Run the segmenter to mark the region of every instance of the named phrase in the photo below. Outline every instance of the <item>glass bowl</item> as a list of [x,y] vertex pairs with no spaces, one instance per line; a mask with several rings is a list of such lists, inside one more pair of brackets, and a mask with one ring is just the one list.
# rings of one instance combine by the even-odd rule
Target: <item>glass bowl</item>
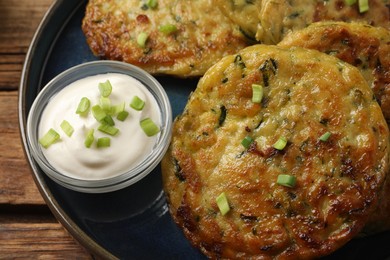
[[[33,157],[46,175],[59,184],[65,187],[76,191],[88,193],[99,193],[115,191],[129,186],[137,182],[149,174],[153,169],[157,167],[168,148],[170,142],[172,131],[172,115],[171,106],[167,94],[159,82],[154,77],[143,70],[133,65],[116,61],[101,60],[84,63],[73,67],[61,73],[51,80],[39,93],[33,103],[28,116],[27,123],[27,142]],[[87,77],[107,73],[115,73],[124,74],[133,77],[144,85],[154,98],[160,111],[160,131],[157,137],[157,140],[150,153],[145,156],[140,163],[123,173],[118,173],[118,175],[101,179],[89,179],[70,177],[66,172],[62,172],[54,167],[45,156],[43,152],[43,148],[39,142],[39,127],[42,114],[51,99],[58,93],[70,84],[76,81]]]

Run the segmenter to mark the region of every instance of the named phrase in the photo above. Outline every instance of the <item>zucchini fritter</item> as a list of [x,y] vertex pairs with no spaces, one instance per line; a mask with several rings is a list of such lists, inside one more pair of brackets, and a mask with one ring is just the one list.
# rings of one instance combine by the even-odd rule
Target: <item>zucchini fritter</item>
[[368,24],[375,26],[380,26],[390,29],[390,0],[369,0],[370,9],[366,12],[360,13],[358,3],[348,7],[344,0],[241,0],[214,0],[223,13],[235,23],[240,26],[241,30],[250,38],[266,44],[277,44],[287,33],[304,28],[314,22],[331,20],[334,21],[363,21]]
[[263,43],[272,44],[278,43],[289,32],[304,28],[314,22],[329,20],[336,21],[361,21],[371,25],[384,27],[390,29],[390,17],[389,0],[369,0],[369,11],[360,14],[357,3],[351,6],[346,5],[345,0],[262,0],[261,12],[259,14],[260,25],[257,33],[256,38]]
[[[285,47],[298,46],[317,50],[337,57],[355,66],[359,69],[373,91],[380,104],[384,116],[389,125],[390,122],[390,31],[386,29],[353,22],[349,23],[341,22],[321,22],[314,23],[304,29],[293,32],[287,35],[278,45]],[[387,178],[377,209],[371,217],[364,229],[365,233],[372,233],[390,229],[390,178]]]
[[[210,258],[254,258],[269,259],[276,257],[295,259],[320,257],[336,250],[360,232],[375,207],[388,171],[389,139],[388,126],[370,88],[357,68],[336,58],[317,51],[301,48],[283,48],[276,46],[256,45],[222,59],[206,73],[191,96],[182,115],[175,120],[171,145],[162,162],[163,183],[172,217],[190,241]],[[219,210],[215,199],[224,192],[231,210],[224,216]],[[275,183],[281,173],[296,177],[296,186],[286,187]],[[260,104],[252,101],[252,84],[262,85],[263,95]],[[286,146],[280,150],[273,146],[281,136],[287,140]],[[319,138],[325,133],[331,133],[327,140]],[[254,140],[249,144],[241,145],[244,139]]]
[[261,0],[214,0],[215,4],[220,8],[223,13],[239,26],[241,31],[249,38],[255,41],[256,33],[258,29],[259,21],[258,15],[260,11],[261,5]]
[[375,27],[360,23],[330,22],[319,22],[311,25],[304,29],[296,31],[287,35],[278,45],[285,47],[297,46],[311,49],[315,49],[334,56],[357,67],[369,84],[382,108],[382,111],[387,121],[390,122],[390,31],[380,27]]
[[287,33],[304,28],[314,22],[323,21],[361,21],[374,26],[380,26],[390,29],[390,0],[369,0],[369,10],[360,14],[358,4],[348,6],[344,0],[252,0],[248,1],[244,0],[214,0],[223,13],[239,26],[244,33],[249,37],[262,43],[271,44],[277,44]]
[[[159,0],[157,6],[152,8],[147,5],[147,1],[131,0],[90,0],[87,6],[82,28],[91,49],[96,56],[103,58],[124,61],[140,67],[153,74],[168,74],[183,77],[203,75],[208,68],[225,55],[234,53],[248,45],[247,40],[236,25],[221,13],[219,9],[214,6],[212,0]],[[137,43],[137,38],[142,32],[148,36],[144,48]],[[170,26],[170,28],[160,29],[164,26]]]

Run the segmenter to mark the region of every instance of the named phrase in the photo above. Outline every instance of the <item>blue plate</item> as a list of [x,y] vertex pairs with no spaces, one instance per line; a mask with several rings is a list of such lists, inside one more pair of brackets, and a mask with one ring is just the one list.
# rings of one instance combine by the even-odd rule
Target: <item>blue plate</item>
[[[28,113],[32,103],[40,89],[50,80],[59,73],[73,66],[89,61],[96,60],[86,43],[85,38],[81,30],[81,22],[85,9],[86,1],[72,0],[55,1],[45,16],[35,35],[27,55],[23,70],[19,96],[19,114],[21,134],[26,154],[33,171],[33,177],[45,201],[60,223],[86,248],[95,256],[110,259],[201,259],[205,258],[200,252],[192,247],[170,217],[162,188],[161,176],[159,166],[144,179],[135,185],[120,191],[102,194],[85,194],[69,190],[60,186],[48,178],[42,171],[30,155],[26,142],[25,124]],[[384,259],[390,256],[390,231],[374,236],[353,240],[344,247],[326,259]],[[174,117],[181,113],[187,101],[189,95],[196,87],[198,79],[186,80],[168,77],[157,77],[167,92],[171,102]]]

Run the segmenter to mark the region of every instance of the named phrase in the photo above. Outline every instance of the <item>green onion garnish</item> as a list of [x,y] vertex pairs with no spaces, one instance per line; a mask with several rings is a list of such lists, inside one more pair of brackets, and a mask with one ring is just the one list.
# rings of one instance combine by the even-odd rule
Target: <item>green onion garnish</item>
[[121,102],[123,103],[113,106],[113,114],[118,114],[123,111],[125,110],[125,102]]
[[160,130],[158,126],[149,118],[146,118],[140,121],[140,125],[143,130],[148,137],[153,136],[157,134]]
[[292,188],[295,187],[296,183],[296,177],[291,175],[283,174],[279,174],[277,180],[277,184],[288,187]]
[[76,110],[76,114],[83,115],[84,115],[88,112],[90,105],[90,100],[88,98],[84,97],[80,100],[80,101]]
[[369,10],[369,7],[368,0],[360,0],[358,1],[359,5],[359,12],[361,13],[365,12]]
[[87,133],[84,143],[85,147],[90,148],[93,143],[95,138],[94,137],[94,129],[90,129]]
[[251,136],[246,136],[242,141],[241,143],[247,150],[253,142],[254,141],[253,138],[249,137]]
[[102,121],[103,124],[108,124],[106,125],[114,126],[115,124],[114,120],[113,119],[110,115],[106,115],[106,116]]
[[112,140],[108,137],[100,137],[102,138],[98,138],[97,143],[97,147],[99,148],[110,147],[110,140]]
[[147,5],[148,7],[153,9],[157,7],[157,0],[148,0]]
[[59,140],[60,138],[60,136],[52,127],[43,137],[39,139],[39,143],[45,148],[47,148],[52,144]]
[[256,84],[252,84],[252,102],[255,103],[261,103],[263,96],[263,89],[262,85]]
[[273,147],[278,150],[282,150],[286,147],[287,143],[287,139],[286,138],[282,136],[283,137],[281,137],[274,143]]
[[226,214],[230,211],[230,207],[225,193],[223,192],[216,198],[216,202],[219,209],[222,215],[224,215]]
[[98,85],[100,93],[102,97],[107,97],[111,94],[112,90],[112,86],[109,80],[105,81],[107,82],[99,83],[99,85]]
[[145,104],[145,101],[144,101],[140,98],[138,96],[134,96],[130,104],[130,106],[134,109],[138,111],[142,110]]
[[356,3],[357,0],[345,0],[345,3],[350,6]]
[[71,125],[67,120],[63,120],[61,124],[60,125],[61,128],[65,133],[68,137],[71,137],[72,133],[73,135],[74,129]]
[[165,24],[167,25],[163,25],[159,27],[159,31],[167,35],[173,33],[177,31],[177,27],[175,25],[171,24]]
[[107,115],[104,111],[99,105],[96,105],[91,108],[92,112],[93,115],[98,122],[102,122],[105,118]]
[[119,132],[119,129],[113,126],[112,126],[105,124],[101,124],[100,126],[99,124],[98,130],[109,135],[114,136]]
[[144,48],[146,44],[146,42],[148,38],[148,34],[144,32],[141,32],[137,37],[137,42],[140,47]]
[[331,135],[331,133],[329,132],[328,132],[324,133],[324,134],[320,136],[319,140],[325,142],[328,140]]
[[100,101],[99,103],[104,112],[105,112],[109,114],[112,112],[111,101],[108,97],[102,97],[104,96],[100,97]]
[[123,121],[128,117],[129,113],[126,111],[122,111],[117,114],[117,119],[121,121]]

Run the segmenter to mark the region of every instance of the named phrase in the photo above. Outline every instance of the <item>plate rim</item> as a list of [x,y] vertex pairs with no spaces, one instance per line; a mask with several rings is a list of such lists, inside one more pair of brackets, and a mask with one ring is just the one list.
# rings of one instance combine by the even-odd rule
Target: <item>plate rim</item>
[[[59,11],[63,11],[63,7],[66,2],[69,4],[70,0],[55,0],[50,6],[44,15],[34,34],[25,57],[22,69],[18,92],[18,110],[19,130],[24,154],[28,162],[28,164],[32,172],[32,176],[36,186],[38,189],[46,204],[55,217],[61,224],[72,236],[75,240],[91,253],[95,256],[107,259],[118,259],[114,255],[104,248],[84,232],[69,216],[61,207],[49,189],[43,177],[39,172],[39,167],[30,154],[27,144],[26,131],[26,121],[28,113],[26,106],[26,92],[29,88],[31,68],[32,70],[34,63],[33,61],[37,54],[38,46],[48,26],[54,24],[50,22]],[[65,23],[59,26],[60,28],[55,36],[53,41],[50,41],[50,47],[52,47],[56,39],[61,33],[64,27],[73,16],[74,12],[83,5],[87,1],[73,1],[74,9],[69,13]],[[42,77],[43,71],[47,62],[47,58],[51,55],[47,55],[40,70],[40,77]]]

